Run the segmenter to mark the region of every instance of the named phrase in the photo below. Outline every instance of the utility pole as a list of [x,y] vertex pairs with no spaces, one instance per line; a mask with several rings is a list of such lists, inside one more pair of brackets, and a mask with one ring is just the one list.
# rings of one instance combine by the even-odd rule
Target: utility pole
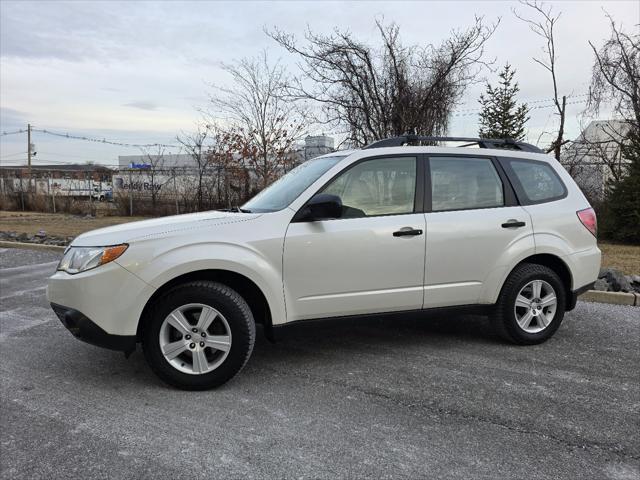
[[31,164],[31,158],[32,154],[31,147],[31,126],[32,125],[28,124],[27,133],[28,151],[27,149],[28,155],[28,191],[32,190],[31,189],[31,181],[32,177]]
[[176,210],[176,214],[179,214],[179,210],[178,193],[176,186],[176,175],[175,170],[176,169],[172,168],[173,182],[175,200]]
[[129,172],[129,196],[130,216],[133,216],[133,205],[132,186],[132,169],[130,168],[128,174]]

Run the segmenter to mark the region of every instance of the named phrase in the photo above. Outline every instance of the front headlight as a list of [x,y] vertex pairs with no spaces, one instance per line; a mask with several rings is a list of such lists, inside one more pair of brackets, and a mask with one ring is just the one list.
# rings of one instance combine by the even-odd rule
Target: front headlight
[[105,247],[69,247],[65,252],[62,259],[58,265],[57,270],[66,272],[72,274],[83,272],[113,261],[123,254],[128,247],[127,243],[120,245]]

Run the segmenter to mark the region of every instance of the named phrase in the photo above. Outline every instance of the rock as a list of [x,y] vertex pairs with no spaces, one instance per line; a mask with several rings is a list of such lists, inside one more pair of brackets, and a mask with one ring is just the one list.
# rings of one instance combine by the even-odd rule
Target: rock
[[36,237],[43,238],[47,236],[45,230],[39,230],[35,235]]
[[604,268],[604,267],[600,269],[598,276],[598,278],[605,278],[606,276],[611,270],[610,268]]
[[640,275],[631,275],[631,282],[633,283],[640,284]]
[[611,291],[620,292],[620,291],[627,292],[631,290],[631,286],[630,283],[624,275],[620,272],[614,269],[606,269],[607,271],[604,277],[609,285]]
[[602,291],[606,291],[609,289],[609,285],[605,279],[601,278],[597,279],[594,285],[594,290]]
[[25,233],[22,233],[18,235],[17,240],[20,241],[27,241],[29,237],[29,235]]

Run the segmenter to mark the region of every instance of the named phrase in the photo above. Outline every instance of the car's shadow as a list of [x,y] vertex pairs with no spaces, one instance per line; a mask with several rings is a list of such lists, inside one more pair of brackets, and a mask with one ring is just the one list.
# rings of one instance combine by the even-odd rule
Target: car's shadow
[[[406,337],[411,340],[417,335],[421,337],[428,336],[474,340],[481,342],[495,342],[497,337],[493,334],[487,318],[482,316],[439,313],[417,312],[416,313],[350,317],[297,322],[279,329],[278,341],[276,343],[312,338],[317,341],[326,338],[329,342],[338,337],[346,340],[352,336],[355,341],[363,334],[376,332],[390,334],[395,337]],[[322,333],[322,337],[318,337],[318,333]]]
[[[346,361],[353,355],[370,353],[392,355],[401,354],[409,349],[418,348],[430,351],[458,348],[479,348],[497,346],[504,346],[504,342],[494,334],[487,319],[481,316],[416,313],[411,314],[335,319],[305,322],[289,326],[281,331],[275,344],[267,340],[262,327],[258,326],[256,341],[252,355],[247,366],[240,375],[245,376],[264,376],[265,371],[282,370],[284,365],[288,369],[306,370],[319,364]],[[94,363],[78,362],[73,367],[77,373],[88,378],[91,374],[82,370],[94,368],[96,362],[103,365],[114,377],[128,377],[125,382],[140,382],[148,385],[165,386],[146,365],[140,346],[128,360],[118,360],[116,353],[87,346],[91,351]],[[111,377],[111,382],[119,380]]]
[[391,314],[368,317],[342,318],[300,322],[278,329],[276,344],[305,343],[310,340],[315,345],[321,345],[325,342],[334,346],[336,340],[361,343],[366,339],[372,342],[391,343],[403,342],[438,343],[445,341],[464,341],[482,343],[500,343],[499,338],[494,334],[487,318],[483,316],[418,312],[409,314]]

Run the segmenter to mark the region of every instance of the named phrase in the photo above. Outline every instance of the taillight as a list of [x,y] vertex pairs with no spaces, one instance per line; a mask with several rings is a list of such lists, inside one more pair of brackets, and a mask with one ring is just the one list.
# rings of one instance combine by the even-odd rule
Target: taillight
[[582,224],[595,236],[597,235],[597,220],[595,211],[591,207],[586,209],[582,210],[576,212]]

